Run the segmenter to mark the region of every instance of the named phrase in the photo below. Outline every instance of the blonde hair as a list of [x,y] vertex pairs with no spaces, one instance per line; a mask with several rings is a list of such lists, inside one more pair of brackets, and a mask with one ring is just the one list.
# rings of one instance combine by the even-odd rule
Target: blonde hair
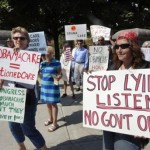
[[53,53],[53,56],[55,54],[55,50],[53,46],[47,46],[47,52]]
[[12,39],[13,39],[13,35],[18,32],[24,34],[29,44],[30,40],[30,38],[28,32],[25,28],[19,26],[15,28],[12,28],[11,35]]

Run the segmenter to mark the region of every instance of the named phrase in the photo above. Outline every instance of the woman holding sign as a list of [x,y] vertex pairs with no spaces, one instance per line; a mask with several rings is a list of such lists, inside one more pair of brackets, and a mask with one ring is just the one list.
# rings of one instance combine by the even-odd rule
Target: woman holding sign
[[[37,107],[37,101],[35,93],[35,85],[33,85],[21,83],[16,82],[15,85],[15,87],[23,88],[27,89],[26,101],[25,108],[24,122],[23,123],[9,122],[9,125],[11,132],[18,144],[18,149],[21,150],[26,150],[26,148],[24,144],[25,138],[25,136],[27,136],[37,149],[46,150],[47,150],[44,139],[40,132],[36,129],[35,124],[35,118]],[[29,35],[26,29],[21,27],[15,27],[17,28],[13,28],[11,34],[14,44],[14,49],[17,53],[20,50],[26,50],[30,41]]]
[[[122,32],[118,37],[116,41],[116,43],[114,47],[113,61],[113,65],[108,69],[111,70],[122,70],[129,69],[127,70],[135,69],[139,69],[150,68],[150,62],[145,61],[143,53],[142,53],[139,45],[138,44],[138,39],[136,33],[135,33],[131,31],[129,32]],[[149,140],[149,139],[141,137],[140,137],[124,134],[114,132],[104,131],[103,134],[103,150],[139,150],[148,144]]]

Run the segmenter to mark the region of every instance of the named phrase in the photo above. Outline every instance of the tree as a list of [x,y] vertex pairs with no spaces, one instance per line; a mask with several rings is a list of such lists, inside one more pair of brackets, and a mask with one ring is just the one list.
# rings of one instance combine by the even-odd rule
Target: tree
[[87,24],[88,29],[92,25],[102,25],[110,28],[114,31],[130,28],[138,27],[139,28],[150,28],[148,20],[150,19],[150,0],[131,0],[133,1],[125,0],[67,0],[26,0],[24,3],[24,0],[0,0],[0,28],[6,30],[11,30],[12,27],[18,26],[22,26],[28,29],[29,32],[44,31],[47,38],[53,38],[55,42],[56,58],[59,58],[59,45],[58,38],[60,34],[64,33],[64,25],[77,24]]
[[[49,39],[50,35],[54,38],[55,44],[56,54],[56,58],[59,58],[59,54],[58,37],[60,33],[64,32],[64,25],[70,24],[74,24],[78,23],[82,24],[87,22],[86,15],[86,13],[90,11],[91,10],[87,8],[87,3],[89,7],[91,2],[90,0],[86,1],[86,5],[85,6],[85,2],[78,0],[74,1],[74,0],[67,1],[69,0],[55,0],[57,1],[49,0],[41,0],[43,1],[37,0],[26,0],[25,4],[23,0],[1,0],[7,4],[6,8],[5,6],[3,9],[5,11],[1,12],[6,15],[1,15],[0,20],[2,20],[0,27],[4,29],[9,29],[16,26],[23,26],[29,30],[30,32],[34,31],[44,30]],[[7,10],[7,6],[10,8],[8,9]]]

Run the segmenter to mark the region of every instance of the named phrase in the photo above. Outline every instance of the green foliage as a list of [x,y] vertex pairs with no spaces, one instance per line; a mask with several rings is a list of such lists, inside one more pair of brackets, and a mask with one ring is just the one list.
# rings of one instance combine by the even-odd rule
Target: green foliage
[[88,25],[88,29],[91,24],[99,24],[107,26],[116,29],[131,27],[137,25],[144,28],[149,26],[147,19],[149,19],[150,11],[149,7],[150,5],[150,1],[146,0],[132,0],[132,2],[128,0],[127,1],[121,0],[85,0],[87,1],[75,0],[77,1],[71,0],[32,0],[1,0],[0,3],[0,29],[9,29],[15,26],[20,25],[27,27],[29,31],[42,30],[44,29],[47,33],[52,35],[56,34],[56,30],[58,33],[58,35],[64,31],[64,25],[71,24],[80,24],[85,23]]
[[138,27],[139,28],[150,28],[150,24],[148,20],[150,20],[150,0],[131,0],[133,1],[127,0],[25,0],[27,1],[21,0],[0,0],[0,29],[6,30],[10,30],[16,26],[22,26],[28,29],[29,32],[45,31],[47,38],[52,37],[55,41],[56,57],[59,57],[59,46],[60,48],[59,42],[62,43],[63,39],[58,36],[64,33],[64,25],[75,24],[87,24],[88,30],[91,25],[102,25],[110,28],[114,31],[120,30],[122,29]]

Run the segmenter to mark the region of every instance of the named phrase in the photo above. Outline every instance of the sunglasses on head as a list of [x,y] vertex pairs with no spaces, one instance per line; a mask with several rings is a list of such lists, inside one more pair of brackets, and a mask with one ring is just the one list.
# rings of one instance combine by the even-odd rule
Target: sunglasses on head
[[23,37],[13,37],[14,40],[19,40],[17,39],[24,40],[27,38]]
[[130,44],[126,43],[127,44],[122,44],[120,45],[116,44],[115,47],[115,49],[119,49],[119,46],[122,50],[123,49],[129,48]]

